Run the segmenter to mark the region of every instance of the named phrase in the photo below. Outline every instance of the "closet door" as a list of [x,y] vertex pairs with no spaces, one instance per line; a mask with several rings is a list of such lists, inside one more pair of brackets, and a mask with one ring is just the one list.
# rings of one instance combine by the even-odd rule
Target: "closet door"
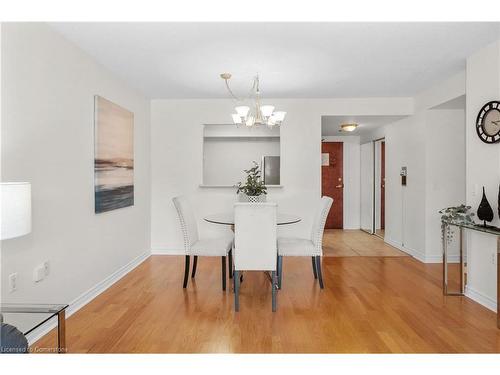
[[373,142],[369,142],[361,145],[361,200],[361,229],[369,233],[374,233],[374,211],[373,213],[374,205],[374,150]]

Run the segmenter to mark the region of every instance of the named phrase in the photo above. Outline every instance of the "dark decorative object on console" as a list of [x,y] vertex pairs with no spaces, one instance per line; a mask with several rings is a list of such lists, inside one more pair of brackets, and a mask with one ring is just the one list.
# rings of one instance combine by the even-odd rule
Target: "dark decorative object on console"
[[493,216],[494,216],[492,208],[489,203],[487,199],[485,193],[485,189],[483,185],[483,194],[482,199],[478,208],[477,213],[478,218],[483,221],[484,228],[485,227],[487,227],[486,221],[490,222],[493,220]]
[[499,185],[498,200],[498,215],[500,219],[500,183]]

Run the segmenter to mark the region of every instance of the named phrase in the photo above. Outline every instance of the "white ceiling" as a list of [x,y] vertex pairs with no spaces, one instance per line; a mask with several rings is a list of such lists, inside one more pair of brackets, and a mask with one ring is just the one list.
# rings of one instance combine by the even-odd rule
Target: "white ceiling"
[[226,71],[232,72],[235,91],[246,94],[252,77],[258,72],[261,77],[261,89],[265,97],[342,97],[411,96],[456,73],[465,67],[465,58],[476,50],[500,37],[499,23],[468,23],[50,23],[53,27],[131,85],[151,98],[225,98],[227,94],[219,74]]
[[[366,134],[378,128],[402,119],[407,116],[381,115],[376,115],[372,116],[366,115],[360,115],[358,116],[322,116],[321,123],[322,121],[322,136],[358,136]],[[355,131],[349,132],[338,132],[341,125],[347,123],[357,123],[358,125]]]

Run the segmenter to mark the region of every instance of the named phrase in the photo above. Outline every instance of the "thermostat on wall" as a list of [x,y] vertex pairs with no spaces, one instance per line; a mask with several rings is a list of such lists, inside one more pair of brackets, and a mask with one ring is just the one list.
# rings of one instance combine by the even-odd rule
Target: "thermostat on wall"
[[407,167],[405,166],[403,167],[401,167],[400,175],[401,177],[401,184],[404,186],[408,185],[407,184]]

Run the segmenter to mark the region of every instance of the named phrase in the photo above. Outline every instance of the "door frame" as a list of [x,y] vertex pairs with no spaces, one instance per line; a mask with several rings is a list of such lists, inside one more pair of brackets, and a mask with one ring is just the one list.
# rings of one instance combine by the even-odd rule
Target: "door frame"
[[[371,188],[372,194],[372,203],[371,201],[372,211],[371,226],[370,230],[368,230],[361,228],[360,229],[368,234],[375,235],[380,238],[384,239],[385,238],[376,233],[376,214],[377,216],[376,209],[376,142],[384,141],[386,148],[387,144],[385,136],[380,138],[375,139],[365,143],[372,143],[372,184]],[[387,153],[385,153],[385,160],[387,157]]]
[[[376,195],[377,191],[376,182],[376,142],[384,142],[384,149],[386,145],[385,136],[372,141],[373,143],[373,222],[372,224],[373,228],[372,234],[373,234],[382,239],[385,237],[377,233],[376,223],[376,219],[377,214],[376,209]],[[386,160],[385,160],[387,156],[385,152],[384,159],[384,165]],[[384,217],[385,215],[385,206],[384,208]],[[384,170],[386,173],[385,166],[384,166]],[[384,200],[384,206],[385,204],[385,198]],[[385,223],[385,217],[384,220]]]

